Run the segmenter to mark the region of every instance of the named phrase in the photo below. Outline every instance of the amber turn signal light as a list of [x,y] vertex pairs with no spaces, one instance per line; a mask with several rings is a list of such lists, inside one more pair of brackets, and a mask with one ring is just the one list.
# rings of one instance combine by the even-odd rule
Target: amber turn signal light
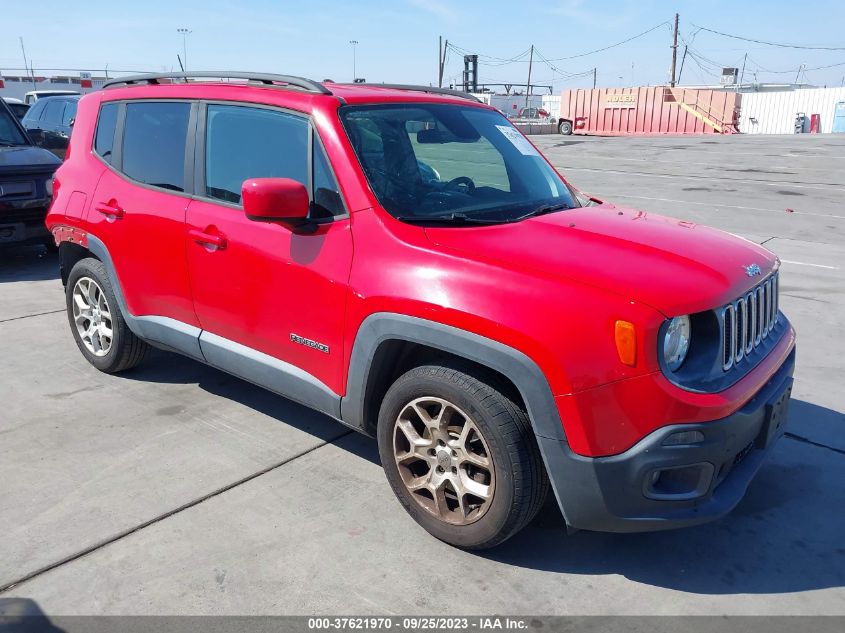
[[631,366],[635,366],[636,362],[636,332],[635,327],[632,323],[618,319],[615,323],[615,341],[618,355],[622,363]]

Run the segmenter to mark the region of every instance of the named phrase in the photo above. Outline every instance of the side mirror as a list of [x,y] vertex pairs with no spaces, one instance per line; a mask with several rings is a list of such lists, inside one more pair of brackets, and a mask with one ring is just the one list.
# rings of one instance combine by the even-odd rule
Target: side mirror
[[255,178],[244,181],[242,188],[242,203],[245,214],[250,220],[268,222],[277,222],[298,225],[307,223],[310,203],[306,186],[294,180],[285,178]]

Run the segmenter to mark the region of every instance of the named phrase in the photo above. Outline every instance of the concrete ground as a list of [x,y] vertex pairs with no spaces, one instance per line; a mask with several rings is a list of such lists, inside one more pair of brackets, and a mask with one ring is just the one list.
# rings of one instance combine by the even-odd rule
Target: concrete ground
[[187,359],[157,351],[140,369],[116,378],[99,373],[83,361],[69,333],[55,258],[34,248],[0,256],[0,588],[0,610],[20,599],[32,600],[46,614],[472,614],[845,614],[845,344],[840,330],[845,314],[845,137],[809,136],[598,138],[547,136],[533,139],[571,181],[590,194],[621,204],[710,224],[766,244],[782,258],[782,307],[798,329],[800,348],[788,437],[780,442],[737,509],[721,522],[680,531],[637,535],[565,534],[558,510],[550,504],[530,527],[498,549],[478,555],[459,551],[432,539],[403,512],[383,477],[374,443],[309,410]]

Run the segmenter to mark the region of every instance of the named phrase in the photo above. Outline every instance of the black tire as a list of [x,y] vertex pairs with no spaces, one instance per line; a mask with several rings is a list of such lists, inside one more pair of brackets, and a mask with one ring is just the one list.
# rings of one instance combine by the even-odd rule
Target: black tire
[[564,120],[559,123],[558,129],[560,134],[565,135],[571,135],[573,130],[572,123],[566,120]]
[[[381,460],[388,480],[401,504],[417,523],[438,539],[461,548],[477,550],[494,547],[514,535],[533,519],[546,500],[549,483],[527,413],[507,395],[507,389],[497,384],[496,376],[487,375],[473,366],[445,358],[441,364],[431,364],[415,367],[398,378],[386,393],[380,409],[377,435]],[[492,459],[495,486],[489,504],[479,518],[468,524],[452,524],[424,507],[405,485],[396,460],[394,430],[398,416],[415,400],[428,397],[440,398],[453,404],[468,415],[481,434]]]
[[[68,319],[72,334],[77,345],[86,360],[102,372],[111,374],[121,372],[135,367],[143,360],[149,348],[148,344],[137,337],[129,328],[124,319],[104,265],[98,259],[86,258],[77,262],[70,272],[66,288],[66,304]],[[94,280],[104,294],[110,318],[112,336],[108,351],[100,357],[88,349],[76,325],[74,315],[74,289],[79,281],[85,279]]]

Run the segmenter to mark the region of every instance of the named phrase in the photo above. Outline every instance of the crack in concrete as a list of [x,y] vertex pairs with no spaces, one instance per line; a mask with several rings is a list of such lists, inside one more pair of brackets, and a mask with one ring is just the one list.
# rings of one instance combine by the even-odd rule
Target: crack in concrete
[[788,432],[784,432],[784,436],[788,438],[815,446],[821,448],[827,449],[842,455],[845,455],[845,449],[841,449],[817,442],[805,437]]
[[342,433],[317,445],[271,465],[166,512],[107,538],[59,560],[44,566],[17,579],[0,586],[0,594],[68,563],[72,562],[125,538],[137,532],[177,514],[194,507],[206,501],[292,462],[297,459],[354,433],[354,430],[347,430]]
[[12,317],[4,319],[0,319],[0,323],[2,323],[30,318],[40,316],[54,314],[67,311],[63,308],[56,310],[43,312],[27,315]]

